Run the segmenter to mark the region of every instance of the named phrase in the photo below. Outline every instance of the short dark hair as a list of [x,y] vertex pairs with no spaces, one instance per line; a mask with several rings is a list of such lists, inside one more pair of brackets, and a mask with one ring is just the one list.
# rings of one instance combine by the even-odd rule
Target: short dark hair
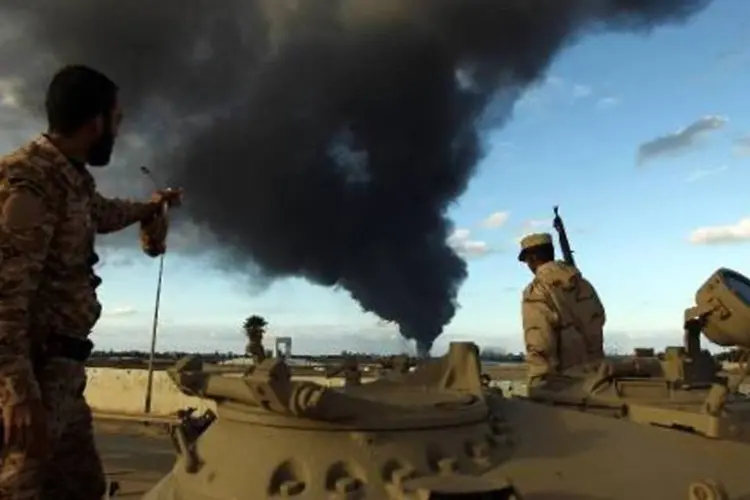
[[54,76],[48,88],[45,101],[49,132],[55,132],[65,135],[69,135],[75,132],[92,119],[100,115],[107,115],[115,106],[119,88],[109,77],[98,71],[83,65],[68,65],[59,70]]
[[554,245],[550,244],[544,244],[533,247],[527,249],[528,254],[533,254],[539,261],[546,262],[553,261],[555,258],[555,250]]

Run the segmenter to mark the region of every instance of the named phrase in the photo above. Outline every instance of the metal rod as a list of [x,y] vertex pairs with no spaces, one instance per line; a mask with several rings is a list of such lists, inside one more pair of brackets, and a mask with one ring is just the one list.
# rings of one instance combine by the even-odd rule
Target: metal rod
[[160,299],[162,286],[165,255],[164,252],[160,258],[157,284],[153,318],[150,349],[148,365],[148,370],[146,391],[144,407],[144,413],[149,414],[151,410],[151,406],[153,387],[153,378],[158,326],[160,306]]
[[[160,298],[162,288],[165,252],[160,257],[157,283],[153,317],[151,339],[148,366],[147,382],[144,406],[144,413],[149,414],[151,410],[153,387],[153,381],[155,357],[157,337],[160,306]],[[155,188],[159,190],[159,186],[150,170],[145,166],[140,167],[141,172],[151,180]],[[167,215],[168,208],[166,204],[163,207],[163,217]]]
[[149,178],[153,185],[155,189],[160,189],[160,185],[157,181],[153,173],[152,173],[145,165],[140,167],[140,170],[143,174]]

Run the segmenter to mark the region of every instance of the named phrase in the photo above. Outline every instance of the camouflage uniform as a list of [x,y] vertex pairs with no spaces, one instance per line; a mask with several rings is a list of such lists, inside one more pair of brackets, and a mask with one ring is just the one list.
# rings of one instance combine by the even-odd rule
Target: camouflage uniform
[[[47,413],[49,434],[49,454],[43,459],[32,457],[17,449],[4,449],[0,461],[0,499],[99,500],[105,492],[105,478],[93,437],[91,412],[83,396],[86,380],[83,360],[90,351],[89,333],[100,316],[101,308],[95,290],[101,281],[91,269],[98,259],[93,246],[95,233],[110,233],[157,215],[159,211],[156,204],[107,199],[97,193],[94,179],[83,165],[76,165],[61,154],[46,136],[41,136],[0,160],[0,350],[0,405],[12,405],[30,398],[41,398]],[[85,353],[77,358],[58,346],[85,346]],[[163,235],[164,224],[151,223],[151,228],[143,226],[142,233],[152,230]],[[154,248],[163,248],[163,242],[153,241],[142,234],[143,243]]]
[[[522,293],[522,314],[527,364],[529,368],[529,376],[532,381],[552,372],[561,372],[571,367],[595,363],[603,358],[603,328],[606,318],[604,308],[594,287],[583,277],[578,269],[563,262],[556,261],[543,264],[536,269],[535,277]],[[522,252],[529,248],[552,243],[551,235],[544,233],[526,236],[521,242]]]

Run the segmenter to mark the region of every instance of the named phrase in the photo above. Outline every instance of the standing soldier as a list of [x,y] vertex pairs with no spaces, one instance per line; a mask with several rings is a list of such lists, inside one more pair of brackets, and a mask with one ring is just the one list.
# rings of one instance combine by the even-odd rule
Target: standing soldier
[[53,76],[46,95],[47,133],[0,159],[0,404],[2,408],[4,439],[0,467],[0,499],[21,499],[100,500],[106,491],[103,468],[94,443],[91,412],[83,396],[86,378],[84,364],[94,346],[88,337],[102,309],[95,290],[101,281],[92,269],[98,258],[94,251],[94,235],[118,231],[136,223],[141,223],[141,244],[148,255],[159,255],[165,251],[166,220],[162,208],[180,203],[181,191],[158,191],[148,203],[105,198],[97,192],[95,181],[86,166],[101,167],[108,165],[123,114],[118,101],[118,88],[107,76],[85,66],[66,66]]
[[521,249],[518,260],[526,263],[535,277],[522,293],[522,317],[530,386],[543,380],[546,374],[560,372],[575,366],[594,364],[603,359],[603,327],[605,323],[605,311],[596,291],[589,281],[584,278],[576,267],[565,262],[555,260],[555,251],[551,235],[546,233],[528,235],[521,240]]

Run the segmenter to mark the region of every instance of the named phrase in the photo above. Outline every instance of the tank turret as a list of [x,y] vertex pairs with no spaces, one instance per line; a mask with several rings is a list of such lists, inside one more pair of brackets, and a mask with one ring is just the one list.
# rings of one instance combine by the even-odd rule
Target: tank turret
[[750,399],[738,389],[746,374],[746,369],[736,377],[727,374],[709,352],[701,347],[701,334],[717,345],[750,349],[750,280],[735,271],[723,268],[718,270],[696,292],[696,305],[685,310],[683,346],[667,347],[663,355],[656,356],[653,351],[640,350],[632,357],[617,361],[607,360],[594,369],[583,367],[550,376],[540,385],[529,389],[529,398],[538,402],[574,407],[601,414],[627,418],[633,421],[691,431],[708,437],[750,442]]
[[384,379],[343,389],[328,388],[311,382],[293,380],[289,368],[282,359],[267,359],[243,378],[207,373],[198,359],[186,358],[169,371],[172,378],[183,393],[216,401],[216,414],[194,425],[184,422],[173,431],[178,457],[173,470],[143,499],[147,500],[187,499],[288,498],[303,500],[344,499],[373,500],[424,500],[446,498],[479,498],[478,493],[484,498],[512,499],[520,497],[507,480],[484,475],[509,458],[513,444],[509,428],[495,409],[492,396],[482,386],[477,348],[473,343],[454,343],[445,357],[428,362],[399,380]]

